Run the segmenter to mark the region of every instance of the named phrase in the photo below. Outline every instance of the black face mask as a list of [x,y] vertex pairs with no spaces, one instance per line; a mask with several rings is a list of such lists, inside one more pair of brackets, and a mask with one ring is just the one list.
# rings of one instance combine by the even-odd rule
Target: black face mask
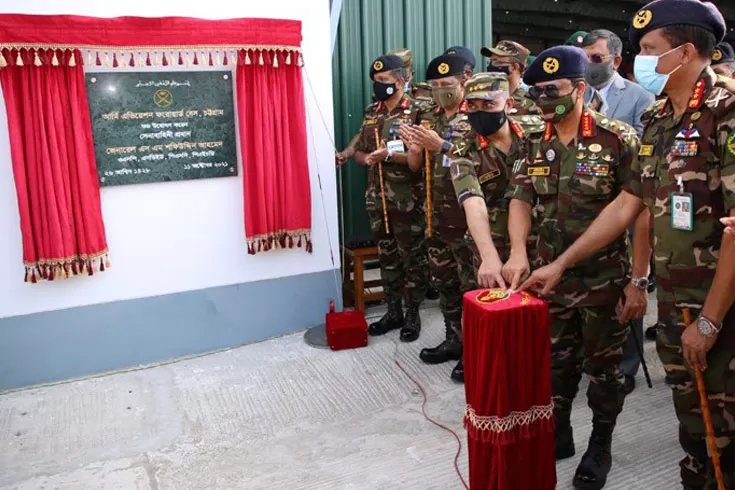
[[375,98],[379,101],[383,101],[387,100],[393,96],[397,92],[397,88],[395,83],[391,84],[382,83],[374,80],[374,92]]
[[496,133],[500,130],[507,120],[506,111],[504,109],[496,112],[477,111],[468,114],[469,121],[474,130],[481,136],[489,136]]
[[490,62],[487,67],[487,72],[498,72],[503,73],[507,76],[510,75],[510,71],[511,71],[509,66],[499,66],[495,65],[491,62]]

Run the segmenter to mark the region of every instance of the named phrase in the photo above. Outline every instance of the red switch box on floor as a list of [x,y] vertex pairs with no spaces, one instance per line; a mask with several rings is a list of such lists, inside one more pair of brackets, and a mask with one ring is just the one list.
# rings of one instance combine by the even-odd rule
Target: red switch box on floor
[[330,304],[330,311],[326,316],[326,329],[327,343],[332,350],[338,350],[358,348],[368,346],[367,322],[363,312],[359,311],[334,312]]

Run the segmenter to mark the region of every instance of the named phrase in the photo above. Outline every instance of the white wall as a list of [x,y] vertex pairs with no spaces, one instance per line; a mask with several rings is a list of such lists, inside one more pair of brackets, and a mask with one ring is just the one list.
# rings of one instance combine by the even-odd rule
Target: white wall
[[[307,116],[312,205],[312,225],[313,255],[300,249],[272,251],[251,256],[247,254],[244,235],[242,161],[238,177],[102,188],[102,204],[112,268],[96,276],[33,284],[23,282],[24,272],[18,211],[10,158],[5,102],[0,97],[0,318],[126,299],[138,298],[315,272],[333,269],[329,245],[334,249],[335,266],[339,267],[337,211],[333,149],[331,142],[333,130],[329,0],[284,0],[254,1],[211,0],[197,1],[160,0],[129,0],[114,2],[95,0],[25,0],[3,5],[3,13],[84,15],[102,17],[133,16],[183,16],[205,18],[265,17],[301,20],[303,25],[304,75]],[[317,168],[321,174],[324,199],[319,191]],[[321,109],[328,128],[322,123],[317,106]]]

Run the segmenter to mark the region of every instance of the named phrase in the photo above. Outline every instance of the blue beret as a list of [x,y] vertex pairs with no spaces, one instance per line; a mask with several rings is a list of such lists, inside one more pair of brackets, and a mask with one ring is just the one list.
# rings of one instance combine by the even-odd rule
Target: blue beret
[[735,51],[731,45],[725,42],[723,42],[718,44],[715,48],[712,58],[712,65],[715,65],[735,61]]
[[463,47],[459,46],[455,46],[447,49],[444,54],[449,55],[457,55],[463,57],[465,60],[467,65],[470,65],[474,69],[476,65],[476,59],[474,55],[470,49]]
[[456,55],[449,55],[445,54],[436,58],[430,62],[427,68],[425,77],[427,81],[438,79],[451,76],[464,76],[466,60],[462,56]]
[[371,66],[370,71],[370,78],[373,79],[375,74],[390,71],[401,68],[404,68],[404,64],[403,60],[399,57],[395,55],[383,55],[376,59]]
[[586,72],[588,67],[588,58],[585,51],[577,47],[571,46],[557,46],[546,50],[539,54],[537,58],[533,62],[527,69],[523,77],[523,81],[530,86],[534,85],[540,82],[544,82],[562,79],[573,79],[584,78]]
[[702,2],[698,0],[656,0],[641,8],[633,17],[630,33],[630,40],[634,50],[639,51],[641,38],[647,33],[660,28],[673,25],[688,25],[700,27],[712,33],[715,37],[717,42],[721,42],[724,38],[726,31],[726,24],[722,15],[715,5],[709,2]]

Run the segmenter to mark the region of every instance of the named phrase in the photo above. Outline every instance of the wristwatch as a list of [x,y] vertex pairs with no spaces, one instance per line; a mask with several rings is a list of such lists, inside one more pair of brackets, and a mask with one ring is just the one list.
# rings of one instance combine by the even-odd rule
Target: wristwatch
[[713,337],[719,334],[721,330],[722,326],[721,324],[718,326],[704,316],[700,315],[697,320],[697,328],[700,333],[701,334],[706,337]]
[[445,140],[442,145],[441,149],[441,153],[443,154],[447,154],[451,149],[452,148],[452,144],[448,141]]
[[647,277],[639,277],[637,278],[631,278],[630,282],[633,286],[642,291],[646,291],[649,285],[649,281]]
[[387,155],[384,160],[387,163],[392,163],[393,157],[393,153],[389,148],[387,151]]

